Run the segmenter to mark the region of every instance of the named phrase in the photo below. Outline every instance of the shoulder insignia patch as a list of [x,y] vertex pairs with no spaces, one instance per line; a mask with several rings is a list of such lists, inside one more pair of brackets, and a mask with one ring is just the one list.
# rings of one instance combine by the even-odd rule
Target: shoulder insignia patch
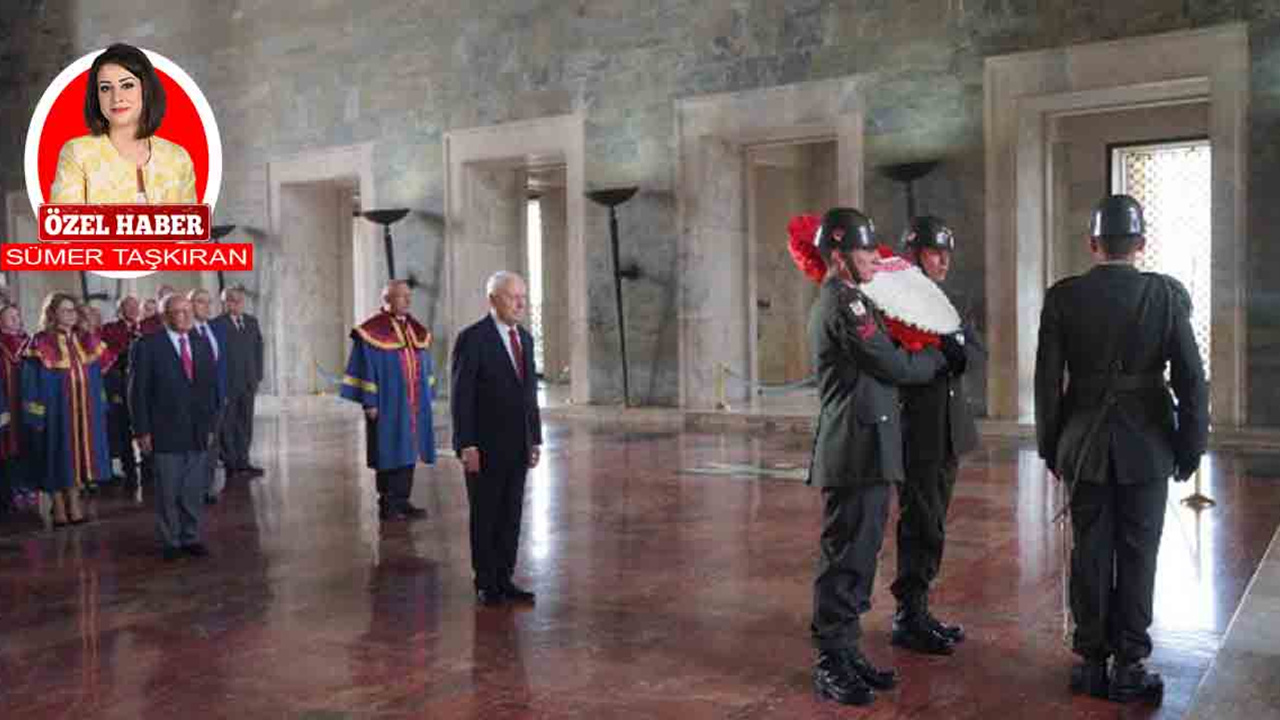
[[850,309],[855,316],[860,318],[866,315],[867,311],[861,299],[856,299],[848,305]]

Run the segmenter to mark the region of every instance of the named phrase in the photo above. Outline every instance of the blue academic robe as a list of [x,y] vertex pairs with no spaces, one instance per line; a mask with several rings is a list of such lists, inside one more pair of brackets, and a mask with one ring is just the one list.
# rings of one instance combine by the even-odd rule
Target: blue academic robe
[[107,400],[99,362],[106,348],[97,335],[77,332],[70,334],[42,331],[33,337],[24,354],[22,370],[23,422],[34,432],[35,451],[43,463],[35,473],[41,480],[41,489],[52,492],[79,487],[111,476],[106,427]]
[[431,334],[412,317],[398,322],[384,310],[351,331],[352,348],[340,392],[341,396],[366,408],[377,408],[377,419],[369,436],[367,466],[376,470],[391,470],[415,465],[418,460],[431,465],[436,460],[432,408],[434,379],[433,362],[430,352]]

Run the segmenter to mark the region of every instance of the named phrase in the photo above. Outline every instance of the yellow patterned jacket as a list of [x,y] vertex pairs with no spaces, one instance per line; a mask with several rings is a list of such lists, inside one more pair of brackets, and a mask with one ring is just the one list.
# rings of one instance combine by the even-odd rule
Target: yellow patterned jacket
[[[65,143],[59,155],[56,174],[50,193],[49,203],[140,203],[136,164],[120,155],[106,135],[76,137]],[[153,136],[151,140],[151,157],[142,170],[146,203],[197,203],[194,167],[188,152],[178,144]]]

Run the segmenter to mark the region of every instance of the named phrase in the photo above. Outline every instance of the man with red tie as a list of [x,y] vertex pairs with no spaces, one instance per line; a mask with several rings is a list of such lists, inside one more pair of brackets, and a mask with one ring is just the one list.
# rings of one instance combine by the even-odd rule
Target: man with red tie
[[501,271],[490,277],[486,285],[491,313],[459,333],[453,350],[451,400],[454,448],[464,466],[470,510],[470,541],[477,601],[483,605],[495,605],[505,601],[533,602],[535,594],[512,583],[517,558],[526,472],[539,463],[542,439],[532,335],[518,324],[524,317],[527,299],[525,281],[517,274]]
[[219,403],[216,363],[211,345],[196,333],[190,300],[172,293],[159,304],[164,330],[146,335],[135,342],[131,353],[129,399],[134,432],[140,450],[151,459],[155,485],[158,530],[166,561],[186,555],[200,557],[209,554],[200,539],[199,525],[207,483],[208,450],[212,442],[215,417]]
[[352,348],[340,392],[341,396],[362,406],[366,420],[367,467],[375,470],[380,519],[386,521],[419,519],[426,515],[426,511],[410,503],[417,461],[434,464],[436,456],[432,408],[433,365],[430,351],[431,333],[409,314],[412,300],[411,289],[405,281],[391,280],[384,289],[382,310],[351,331]]

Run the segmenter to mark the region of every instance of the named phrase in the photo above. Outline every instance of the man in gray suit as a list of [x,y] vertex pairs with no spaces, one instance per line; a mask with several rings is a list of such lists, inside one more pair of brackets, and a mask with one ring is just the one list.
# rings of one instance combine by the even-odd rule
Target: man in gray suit
[[173,293],[162,301],[160,310],[165,327],[136,341],[131,351],[129,405],[137,445],[151,460],[155,481],[158,529],[166,561],[186,555],[201,557],[209,554],[200,539],[199,524],[207,482],[208,449],[213,440],[213,425],[219,402],[216,365],[211,345],[195,332],[190,300]]

